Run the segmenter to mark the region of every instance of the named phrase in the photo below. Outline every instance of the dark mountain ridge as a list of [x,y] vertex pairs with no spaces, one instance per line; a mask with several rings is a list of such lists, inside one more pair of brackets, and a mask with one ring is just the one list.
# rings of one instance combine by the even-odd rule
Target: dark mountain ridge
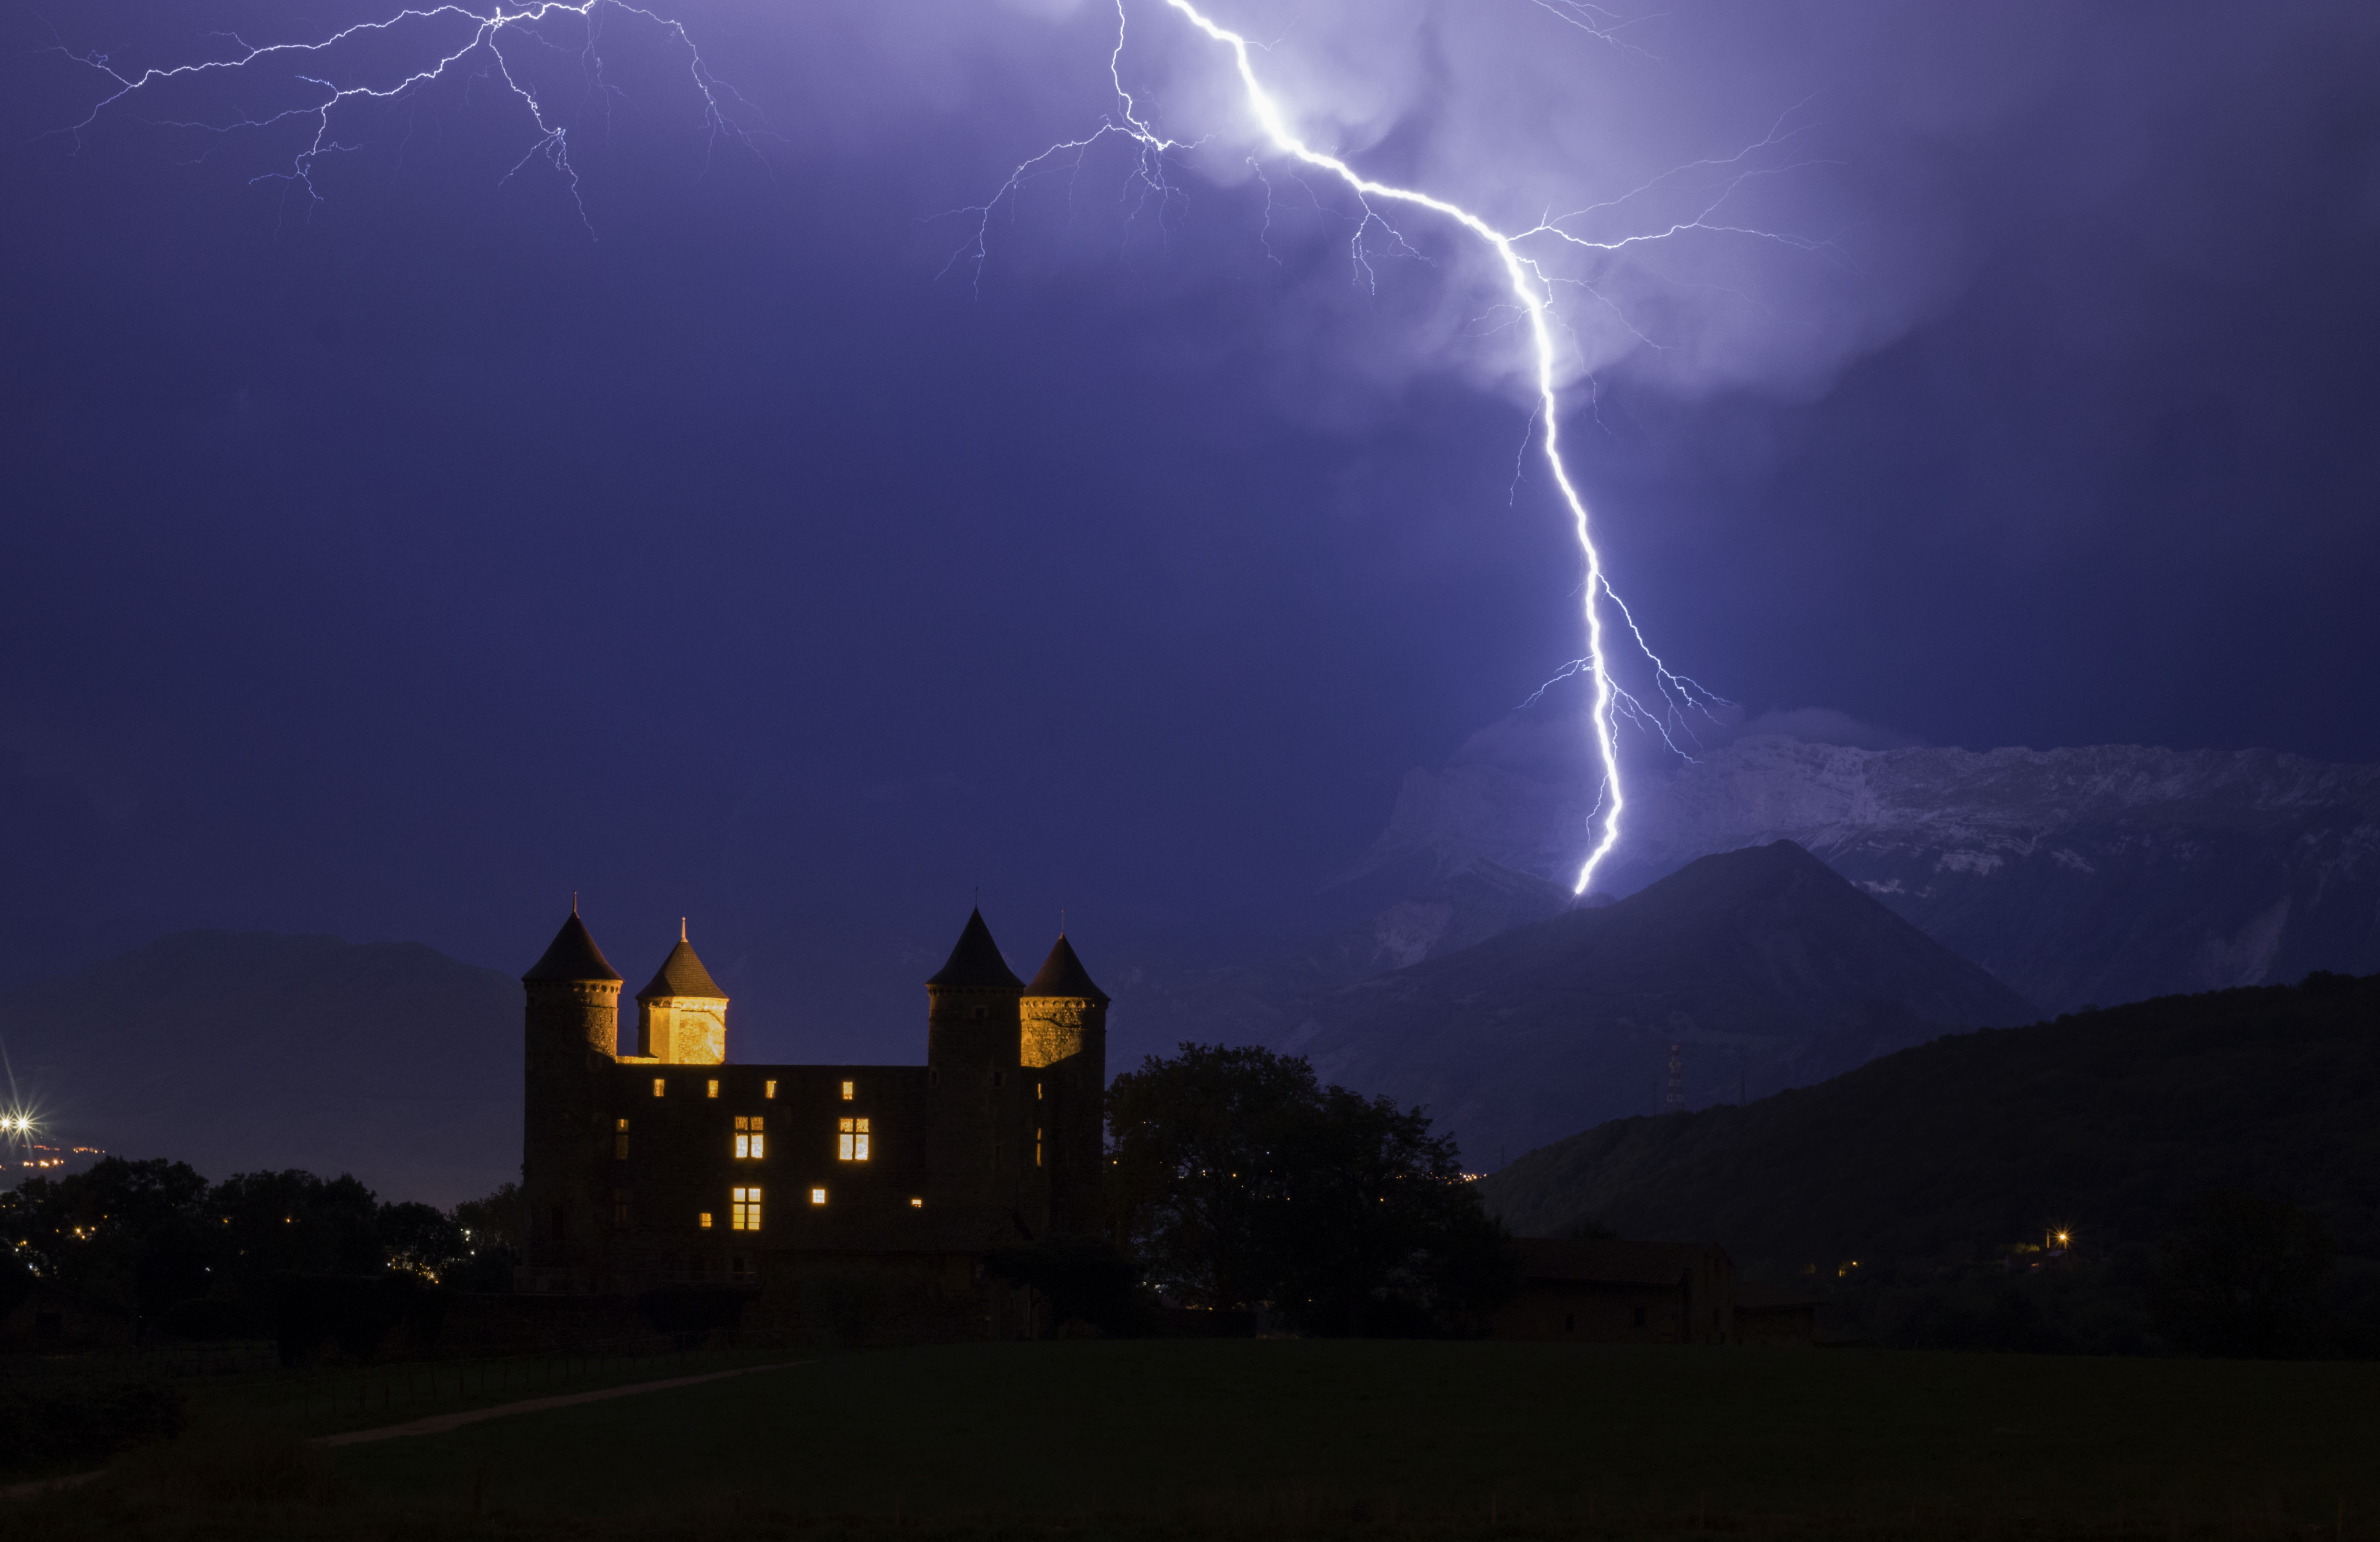
[[[1780,839],[1795,841],[1927,933],[2049,1010],[2297,978],[2310,971],[2380,969],[2380,766],[2327,764],[2270,750],[2180,750],[2118,744],[2046,749],[1860,748],[1755,735],[1711,750],[1634,786],[1627,835],[1606,875],[1621,892],[1704,855]],[[1410,773],[1364,871],[1408,870],[1418,857],[1446,865],[1482,860],[1548,880],[1570,871],[1596,784],[1593,776],[1476,759]]]
[[182,1159],[213,1180],[244,1171],[300,1167],[328,1176],[349,1172],[389,1198],[450,1203],[480,1195],[517,1175],[522,1144],[521,986],[504,974],[459,963],[420,944],[352,944],[334,937],[188,930],[0,999],[0,1030],[21,1092],[60,1135],[128,1157]]
[[1530,1152],[1480,1183],[1484,1198],[1519,1233],[1550,1236],[1589,1220],[1633,1236],[1717,1239],[1745,1267],[1833,1272],[1843,1259],[1959,1261],[2063,1227],[2088,1251],[2155,1243],[2182,1204],[2208,1190],[2236,1186],[2302,1206],[2325,1220],[2344,1255],[2380,1261],[2380,977],[2315,976],[2300,987],[2261,987],[2162,999],[2004,1030],[1951,1036],[1894,1053],[1826,1082],[1740,1106],[1612,1121]]
[[1472,1166],[1495,1165],[1500,1147],[1523,1150],[1605,1119],[1659,1107],[1670,1044],[1682,1045],[1689,1103],[1815,1081],[1949,1027],[2008,1025],[2036,1015],[2029,1004],[1984,971],[1935,942],[1797,846],[1784,842],[1704,858],[1620,903],[1571,912],[1313,999],[1276,1048],[1309,1056],[1326,1079],[1427,1106],[1440,1127],[1459,1136]]

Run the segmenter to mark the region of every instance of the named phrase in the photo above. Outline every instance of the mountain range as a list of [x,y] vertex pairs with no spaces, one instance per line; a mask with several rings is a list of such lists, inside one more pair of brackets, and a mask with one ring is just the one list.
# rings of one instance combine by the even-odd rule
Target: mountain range
[[1682,1094],[1694,1106],[1815,1081],[1951,1028],[2018,1024],[2038,1015],[2016,992],[1929,938],[1791,842],[1703,857],[1624,900],[1519,927],[1472,946],[1312,997],[1277,1048],[1307,1056],[1324,1079],[1427,1107],[1439,1127],[1458,1136],[1471,1166],[1483,1166],[1605,1120],[1661,1106],[1672,1046],[1680,1047]]
[[[1913,924],[2047,1011],[2295,978],[2313,970],[2380,970],[2380,766],[2326,764],[2269,750],[2184,751],[2118,745],[2054,749],[1862,748],[1754,735],[1633,784],[1623,844],[1601,881],[1623,893],[1709,853],[1791,839]],[[1592,783],[1481,759],[1408,773],[1390,822],[1356,874],[1429,874],[1433,882],[1497,868],[1549,887],[1572,870],[1594,792]],[[1432,899],[1418,887],[1403,904]]]
[[351,944],[334,937],[186,931],[0,999],[0,1032],[20,1099],[63,1136],[128,1157],[185,1160],[213,1181],[249,1171],[304,1168],[328,1177],[349,1172],[388,1198],[450,1203],[480,1196],[519,1174],[522,1100],[521,987],[504,974],[459,963],[420,944]]
[[2155,999],[2009,1030],[1956,1035],[1900,1050],[1825,1083],[1735,1106],[1607,1122],[1529,1153],[1479,1182],[1483,1198],[1521,1235],[1559,1235],[1590,1221],[1633,1236],[1715,1239],[1746,1267],[1835,1276],[1845,1261],[1956,1266],[2058,1230],[2103,1259],[2120,1247],[2152,1249],[2185,1203],[2206,1191],[2232,1187],[2296,1203],[2320,1217],[2380,1306],[2380,978],[2315,974],[2302,983]]

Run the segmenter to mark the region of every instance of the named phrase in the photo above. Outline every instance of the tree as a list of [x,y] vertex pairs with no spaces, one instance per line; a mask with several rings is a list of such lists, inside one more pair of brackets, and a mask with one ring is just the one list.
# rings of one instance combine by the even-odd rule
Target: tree
[[138,1326],[207,1291],[219,1249],[202,1223],[206,1181],[187,1164],[158,1159],[135,1161],[109,1156],[84,1172],[55,1179],[33,1178],[0,1199],[18,1257],[30,1270],[95,1307],[128,1315]]
[[2180,1228],[2164,1244],[2155,1289],[2158,1321],[2179,1345],[2200,1353],[2221,1355],[2270,1356],[2298,1353],[2309,1346],[2321,1287],[2336,1262],[2336,1248],[2319,1219],[2286,1203],[2240,1190],[2218,1190],[2202,1196],[2184,1209]]
[[1123,1235],[1155,1283],[1198,1305],[1237,1309],[1269,1302],[1304,1330],[1322,1334],[1449,1332],[1470,1325],[1511,1288],[1503,1234],[1463,1177],[1452,1141],[1431,1134],[1426,1114],[1319,1083],[1307,1062],[1265,1050],[1183,1044],[1172,1059],[1149,1058],[1110,1088],[1112,1197]]
[[466,1258],[468,1250],[462,1229],[451,1216],[428,1204],[416,1201],[384,1204],[379,1207],[376,1229],[387,1267],[436,1284],[451,1267]]
[[251,1290],[274,1274],[355,1275],[378,1273],[385,1265],[375,1195],[349,1174],[329,1181],[299,1170],[237,1174],[212,1189],[206,1201],[232,1247],[231,1270],[234,1279]]
[[1477,1329],[1486,1311],[1511,1293],[1511,1266],[1504,1231],[1488,1214],[1463,1173],[1454,1142],[1430,1134],[1430,1121],[1419,1109],[1401,1110],[1386,1097],[1368,1099],[1336,1086],[1324,1089],[1320,1105],[1298,1123],[1290,1152],[1289,1203],[1268,1210],[1267,1220],[1285,1229],[1269,1252],[1280,1268],[1275,1302],[1301,1330],[1330,1336],[1420,1336],[1435,1331]]
[[1146,1266],[1152,1282],[1194,1305],[1219,1309],[1242,1308],[1269,1296],[1277,1271],[1267,1253],[1285,1228],[1266,1222],[1265,1213],[1288,1202],[1290,1147],[1300,1121],[1310,1117],[1321,1095],[1309,1063],[1262,1050],[1183,1043],[1173,1059],[1148,1056],[1139,1069],[1116,1077],[1109,1091],[1113,1209],[1127,1245]]
[[511,1290],[514,1272],[520,1260],[520,1246],[526,1229],[525,1207],[518,1184],[507,1182],[480,1199],[457,1203],[452,1214],[463,1240],[463,1257],[441,1277],[444,1282],[459,1290],[499,1293]]

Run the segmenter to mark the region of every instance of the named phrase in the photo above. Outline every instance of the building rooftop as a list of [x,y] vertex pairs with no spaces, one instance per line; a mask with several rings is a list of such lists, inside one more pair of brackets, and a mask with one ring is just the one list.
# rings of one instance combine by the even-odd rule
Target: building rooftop
[[1023,990],[1023,984],[1005,963],[978,908],[972,913],[944,967],[926,982],[929,986],[944,988]]
[[575,907],[544,953],[522,978],[524,982],[622,981],[622,977],[612,968],[582,921]]
[[713,980],[683,933],[650,982],[635,998],[639,1002],[672,997],[727,1000],[726,994]]
[[1514,1239],[1512,1246],[1522,1275],[1526,1280],[1550,1280],[1621,1285],[1677,1285],[1707,1250],[1709,1245],[1674,1244],[1603,1239]]
[[1090,977],[1062,931],[1044,963],[1026,989],[1026,995],[1086,999],[1103,1005],[1111,1000]]

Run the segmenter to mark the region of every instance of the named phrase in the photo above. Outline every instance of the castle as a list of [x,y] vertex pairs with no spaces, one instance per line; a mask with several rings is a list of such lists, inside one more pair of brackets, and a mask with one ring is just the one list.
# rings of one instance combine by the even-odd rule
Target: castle
[[620,977],[574,908],[551,945],[526,975],[524,1194],[528,1216],[521,1287],[531,1292],[620,1294],[686,1283],[743,1285],[783,1309],[820,1281],[864,1281],[880,1311],[964,1335],[1028,1330],[1029,1303],[986,1281],[979,1263],[986,1252],[1053,1233],[1089,1232],[1099,1227],[1107,995],[1093,982],[1062,932],[1029,986],[1009,969],[978,910],[970,916],[945,966],[929,978],[924,1065],[774,1065],[729,1062],[726,996],[682,934],[637,1002],[634,1052],[619,1038]]

